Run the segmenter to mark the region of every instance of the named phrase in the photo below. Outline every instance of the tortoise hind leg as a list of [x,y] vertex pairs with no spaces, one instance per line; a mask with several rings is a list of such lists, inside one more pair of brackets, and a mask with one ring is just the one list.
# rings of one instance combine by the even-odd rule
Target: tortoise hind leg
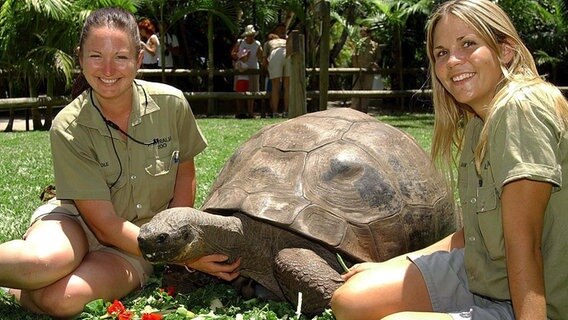
[[308,249],[292,248],[287,248],[279,251],[275,258],[275,276],[287,300],[297,307],[298,301],[298,293],[302,291],[302,313],[310,315],[316,315],[322,313],[329,305],[333,292],[344,282],[339,273],[340,267],[331,253],[326,251],[325,258],[313,251]]

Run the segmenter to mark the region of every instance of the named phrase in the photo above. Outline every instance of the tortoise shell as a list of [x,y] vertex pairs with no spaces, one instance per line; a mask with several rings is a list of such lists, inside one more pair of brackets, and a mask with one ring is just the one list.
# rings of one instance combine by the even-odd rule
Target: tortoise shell
[[337,108],[308,114],[264,128],[239,147],[221,171],[201,209],[210,213],[224,214],[239,211],[268,223],[297,233],[328,246],[358,261],[382,261],[432,243],[455,230],[455,217],[452,195],[427,154],[410,135],[361,112],[348,108]]

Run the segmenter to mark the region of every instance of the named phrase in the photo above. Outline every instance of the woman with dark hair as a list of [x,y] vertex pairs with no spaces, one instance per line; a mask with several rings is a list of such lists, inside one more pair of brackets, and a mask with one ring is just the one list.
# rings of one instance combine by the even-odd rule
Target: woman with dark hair
[[[79,61],[85,81],[79,80],[73,94],[78,96],[57,114],[50,135],[57,195],[33,213],[30,226],[22,240],[13,240],[0,245],[0,283],[26,308],[36,313],[68,318],[79,314],[88,302],[101,298],[108,301],[121,298],[145,284],[153,271],[152,265],[141,256],[137,239],[139,227],[160,211],[170,207],[194,205],[196,187],[194,158],[206,147],[206,142],[199,129],[189,105],[182,92],[170,86],[135,79],[143,55],[137,23],[132,14],[121,9],[106,8],[93,11],[85,21],[79,45]],[[226,255],[211,255],[192,261],[186,261],[185,265],[226,280],[233,280],[238,274],[235,270],[239,263],[225,264]]]

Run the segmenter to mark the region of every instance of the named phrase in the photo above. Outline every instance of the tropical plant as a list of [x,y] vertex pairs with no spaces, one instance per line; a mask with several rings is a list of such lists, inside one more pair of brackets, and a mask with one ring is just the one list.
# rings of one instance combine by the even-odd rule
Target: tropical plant
[[[568,60],[568,44],[565,42],[568,37],[568,8],[567,1],[563,0],[541,0],[537,1],[519,0],[515,1],[509,0],[501,0],[500,3],[511,17],[525,42],[534,55],[537,63],[542,72],[549,73],[550,81],[556,83],[560,82],[558,70],[559,66]],[[564,82],[568,83],[568,79],[564,78]]]
[[[66,94],[72,83],[76,67],[74,56],[82,24],[87,14],[93,9],[106,6],[118,6],[134,12],[136,8],[137,1],[133,0],[47,0],[43,1],[29,0],[5,0],[0,8],[0,68],[8,75],[10,96],[26,95],[30,97],[36,97],[40,94],[51,96],[59,94]],[[44,124],[41,123],[41,117],[37,108],[32,109],[33,128],[48,129],[51,125],[51,108],[48,106]],[[22,88],[18,93],[14,88]]]
[[[10,81],[9,86],[10,96],[18,95],[14,87],[26,88],[29,97],[38,97],[40,85],[47,85],[48,95],[54,95],[55,80],[62,79],[68,86],[71,82],[73,67],[73,58],[66,49],[69,40],[65,37],[69,19],[69,9],[71,2],[67,0],[49,0],[45,1],[17,0],[5,0],[0,10],[0,66],[8,75]],[[32,109],[32,117],[35,129],[42,127],[38,109]],[[52,26],[52,28],[45,28],[45,26]]]
[[568,79],[566,71],[568,71],[568,44],[565,42],[568,37],[568,0],[500,0],[498,2],[511,17],[524,42],[533,54],[540,72],[546,76],[548,80],[558,85],[568,85]]
[[[381,43],[385,44],[384,52],[389,54],[383,54],[385,65],[394,65],[397,71],[396,76],[392,79],[391,84],[394,89],[405,89],[404,74],[403,75],[404,68],[423,66],[427,65],[423,52],[424,48],[424,34],[423,29],[424,23],[434,6],[434,0],[370,0],[376,7],[378,12],[375,16],[371,16],[364,20],[365,23],[371,26]],[[415,82],[412,87],[416,86]]]
[[[160,33],[160,43],[165,43],[165,36],[169,27],[195,13],[204,12],[208,15],[207,19],[208,23],[207,41],[208,45],[207,62],[207,67],[212,70],[214,68],[213,21],[213,16],[217,17],[228,29],[233,31],[237,29],[234,19],[236,15],[236,11],[232,3],[227,1],[202,0],[184,1],[152,0],[142,0],[142,11],[146,13],[153,19],[158,22]],[[160,56],[162,60],[165,56],[165,46],[160,46]],[[165,66],[162,64],[162,81],[166,83],[165,72]]]

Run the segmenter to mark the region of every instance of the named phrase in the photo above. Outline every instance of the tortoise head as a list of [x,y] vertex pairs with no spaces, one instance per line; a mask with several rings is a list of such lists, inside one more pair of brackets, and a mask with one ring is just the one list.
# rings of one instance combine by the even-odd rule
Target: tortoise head
[[189,207],[181,207],[167,209],[158,213],[147,223],[141,226],[138,238],[138,244],[143,256],[150,262],[181,262],[196,258],[204,255],[200,240],[202,232],[199,220],[206,213]]

